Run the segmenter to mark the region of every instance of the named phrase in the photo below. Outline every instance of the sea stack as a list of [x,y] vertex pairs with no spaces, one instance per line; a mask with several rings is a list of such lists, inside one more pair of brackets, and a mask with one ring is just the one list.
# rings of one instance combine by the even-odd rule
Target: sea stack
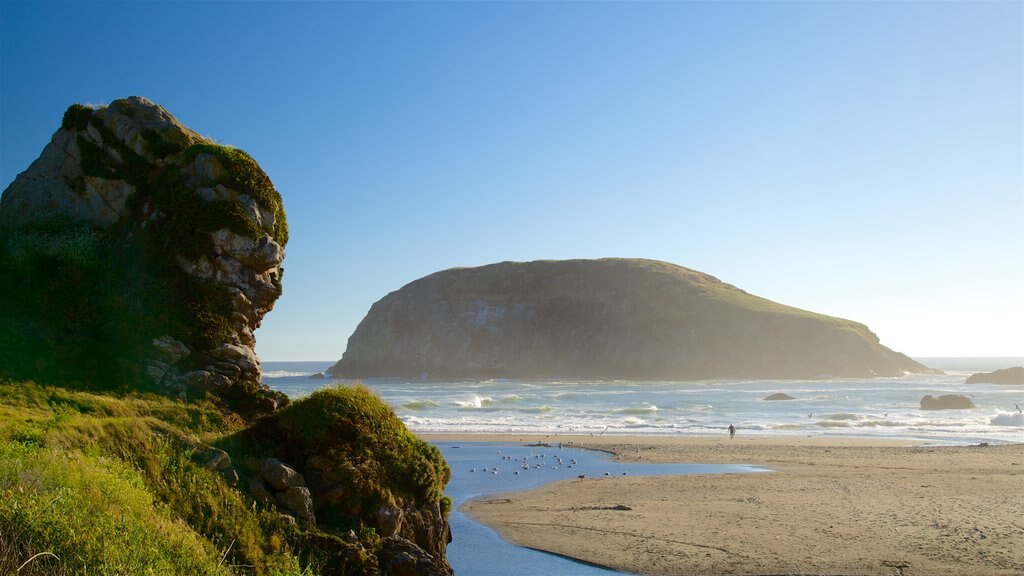
[[271,408],[284,397],[263,388],[253,333],[279,296],[287,228],[281,197],[255,161],[243,151],[213,143],[186,127],[160,106],[141,97],[129,97],[102,107],[70,106],[42,155],[5,190],[0,201],[0,259],[5,263],[0,312],[0,374],[45,382],[82,382],[91,387],[149,387],[175,395],[210,393]]
[[981,384],[985,383],[1007,385],[1019,385],[1024,384],[1024,367],[1017,366],[986,373],[977,373],[968,377],[965,382],[967,384]]
[[396,377],[442,379],[483,378],[551,379],[556,378],[687,380],[723,378],[800,378],[898,376],[908,372],[929,372],[928,368],[880,344],[878,337],[862,324],[782,305],[748,293],[707,274],[660,261],[637,259],[603,259],[558,261],[506,262],[479,267],[450,269],[416,280],[376,302],[351,336],[342,359],[327,372],[341,378]]

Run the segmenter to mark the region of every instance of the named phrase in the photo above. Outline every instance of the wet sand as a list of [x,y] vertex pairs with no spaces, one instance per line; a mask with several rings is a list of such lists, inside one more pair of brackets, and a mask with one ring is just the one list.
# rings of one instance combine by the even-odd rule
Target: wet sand
[[612,452],[618,458],[635,461],[751,464],[775,470],[767,473],[656,477],[606,477],[558,482],[529,492],[493,496],[467,503],[461,510],[477,520],[493,527],[511,542],[626,571],[647,574],[708,575],[731,574],[966,575],[989,576],[1024,574],[1024,445],[943,447],[898,440],[748,437],[741,434],[734,438],[617,437],[497,435],[427,436],[433,440],[555,442]]

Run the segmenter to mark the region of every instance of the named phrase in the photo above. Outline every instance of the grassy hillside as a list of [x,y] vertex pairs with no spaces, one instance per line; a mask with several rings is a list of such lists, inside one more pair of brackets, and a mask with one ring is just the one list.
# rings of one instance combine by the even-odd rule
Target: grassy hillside
[[[132,394],[118,397],[40,386],[30,382],[0,382],[0,573],[9,574],[37,554],[18,574],[78,574],[99,572],[109,574],[302,574],[300,532],[274,511],[257,508],[219,476],[191,460],[194,452],[241,427],[241,421],[206,404],[189,404],[154,395]],[[244,565],[253,567],[238,572],[235,567]]]
[[[380,539],[369,516],[354,514],[345,517],[344,530],[298,521],[250,498],[244,490],[232,486],[222,475],[203,466],[201,454],[212,445],[226,447],[243,480],[269,449],[258,442],[239,442],[248,429],[241,419],[206,402],[189,403],[151,394],[103,394],[38,385],[31,382],[4,381],[0,383],[0,574],[36,575],[67,574],[233,574],[274,575],[375,573]],[[293,404],[305,419],[300,425],[328,422],[335,431],[356,430],[373,442],[364,455],[367,470],[383,470],[384,475],[362,477],[364,500],[375,504],[384,495],[401,494],[412,487],[438,502],[448,471],[442,459],[419,459],[407,452],[402,466],[443,471],[442,476],[396,476],[378,465],[391,461],[374,451],[386,446],[425,450],[423,443],[403,429],[377,429],[365,416],[385,418],[391,409],[367,390],[322,392],[318,401]],[[333,408],[328,414],[316,408],[327,399]],[[350,419],[334,421],[333,417],[349,413]]]

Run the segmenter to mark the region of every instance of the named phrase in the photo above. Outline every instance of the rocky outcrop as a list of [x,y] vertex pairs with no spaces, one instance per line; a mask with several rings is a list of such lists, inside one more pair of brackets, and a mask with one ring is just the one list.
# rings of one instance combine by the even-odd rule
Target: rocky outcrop
[[[437,448],[410,434],[389,406],[364,387],[326,387],[264,419],[240,434],[237,441],[252,451],[275,455],[261,461],[258,480],[250,481],[250,493],[255,500],[277,507],[285,513],[316,522],[319,529],[345,540],[345,533],[354,527],[360,534],[375,533],[377,538],[354,542],[373,553],[382,574],[452,574],[445,555],[452,534],[446,518],[451,502],[442,494],[451,472]],[[281,495],[296,496],[295,503]]]
[[920,401],[920,408],[923,410],[939,410],[962,409],[971,409],[976,407],[972,400],[965,396],[958,394],[947,394],[936,397],[929,395],[925,395]]
[[976,373],[967,378],[965,383],[970,384],[978,384],[985,383],[1005,385],[1020,385],[1024,384],[1024,367],[1012,367],[1006,369],[998,370],[987,373]]
[[327,372],[334,377],[492,378],[693,379],[722,378],[801,378],[893,376],[930,369],[881,345],[877,337],[863,324],[788,307],[747,293],[706,274],[663,262],[629,259],[603,259],[494,264],[480,267],[444,270],[413,282],[376,302],[350,338],[342,359]]
[[51,380],[146,381],[174,394],[211,392],[226,398],[254,400],[261,411],[272,410],[282,398],[262,388],[259,361],[254,352],[254,332],[279,296],[287,228],[280,196],[256,162],[241,150],[214,144],[184,126],[161,107],[143,98],[130,97],[99,108],[71,105],[57,131],[38,159],[4,191],[0,204],[0,251],[12,265],[15,281],[4,288],[0,297],[13,304],[0,313],[0,346],[19,339],[0,358],[0,372],[17,377]]
[[762,400],[769,401],[779,401],[792,400],[796,398],[784,393],[774,393],[767,396]]

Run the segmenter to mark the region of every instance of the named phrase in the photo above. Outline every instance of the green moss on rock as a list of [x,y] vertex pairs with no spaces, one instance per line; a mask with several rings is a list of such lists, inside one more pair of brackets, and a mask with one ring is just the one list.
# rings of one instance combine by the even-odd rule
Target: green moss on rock
[[66,130],[76,129],[81,130],[85,129],[91,117],[93,110],[86,106],[76,103],[68,107],[63,115],[62,124],[62,128]]
[[[323,485],[340,484],[348,497],[317,512],[320,523],[339,531],[351,529],[376,529],[374,513],[382,506],[394,506],[436,504],[443,509],[450,506],[443,497],[444,488],[450,479],[451,471],[438,449],[412,434],[384,401],[363,385],[324,387],[260,423],[234,441],[250,447],[259,447],[271,455],[285,459],[306,471],[308,480],[319,476]],[[313,481],[313,489],[324,488]]]
[[183,158],[187,161],[194,159],[198,154],[209,154],[215,157],[222,163],[228,174],[227,179],[222,184],[252,197],[261,208],[274,212],[275,222],[272,237],[282,246],[286,246],[288,239],[288,228],[281,198],[269,178],[250,155],[237,148],[206,142],[194,144],[184,151]]

